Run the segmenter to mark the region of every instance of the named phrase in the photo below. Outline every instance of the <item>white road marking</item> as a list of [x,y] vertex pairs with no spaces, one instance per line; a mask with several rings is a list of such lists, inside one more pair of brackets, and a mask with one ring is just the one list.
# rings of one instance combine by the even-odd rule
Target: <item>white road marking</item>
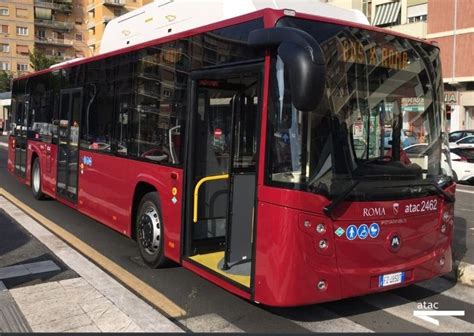
[[214,313],[207,314],[180,320],[180,322],[190,330],[194,332],[233,332],[240,333],[245,331],[237,327],[219,315]]
[[386,292],[362,297],[361,300],[373,306],[397,317],[432,331],[450,333],[454,331],[459,332],[471,332],[474,328],[474,324],[465,321],[455,317],[444,317],[440,318],[440,325],[436,326],[429,322],[420,319],[413,316],[413,312],[418,309],[417,306],[417,302],[413,302],[399,296]]
[[473,190],[469,190],[461,189],[458,188],[456,191],[456,192],[467,193],[474,194],[474,191]]
[[421,287],[454,299],[470,304],[474,303],[474,291],[471,287],[460,284],[456,284],[444,278],[439,277],[437,278],[418,283],[415,285]]

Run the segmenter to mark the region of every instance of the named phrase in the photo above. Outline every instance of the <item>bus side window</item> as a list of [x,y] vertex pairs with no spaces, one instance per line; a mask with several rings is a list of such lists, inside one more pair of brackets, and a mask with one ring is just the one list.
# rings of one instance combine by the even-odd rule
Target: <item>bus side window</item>
[[113,68],[104,60],[89,63],[87,69],[87,77],[91,81],[85,85],[85,94],[82,112],[82,125],[81,147],[85,149],[108,152],[112,152],[113,123],[114,125],[113,114],[114,88],[112,78],[113,72]]

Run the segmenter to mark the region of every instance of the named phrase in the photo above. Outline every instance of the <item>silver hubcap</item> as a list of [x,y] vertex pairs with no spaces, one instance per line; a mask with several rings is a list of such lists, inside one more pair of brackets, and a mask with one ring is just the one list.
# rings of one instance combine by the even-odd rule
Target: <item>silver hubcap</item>
[[33,173],[33,186],[35,193],[38,193],[40,188],[40,171],[39,167],[35,165],[35,167]]
[[151,255],[155,254],[159,250],[160,238],[160,223],[158,211],[154,207],[150,206],[145,210],[140,218],[139,223],[139,228],[138,232],[140,241],[146,252]]

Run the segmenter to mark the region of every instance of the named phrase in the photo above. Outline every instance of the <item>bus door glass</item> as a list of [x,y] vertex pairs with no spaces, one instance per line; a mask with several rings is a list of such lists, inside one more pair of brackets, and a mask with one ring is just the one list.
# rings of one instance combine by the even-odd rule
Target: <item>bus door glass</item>
[[78,160],[78,148],[79,126],[82,103],[82,89],[61,90],[60,101],[60,118],[58,128],[58,150],[57,173],[57,194],[74,202],[77,198]]
[[260,82],[260,73],[253,67],[251,72],[247,68],[242,71],[224,75],[215,72],[207,74],[202,72],[194,81],[192,86],[194,90],[192,138],[190,153],[191,157],[190,182],[192,211],[190,225],[192,240],[190,255],[191,259],[249,288],[252,256],[252,236],[254,220],[254,211],[256,180],[257,135],[257,115],[261,87]]
[[23,95],[25,96],[20,96],[16,99],[15,130],[14,128],[15,140],[15,173],[22,177],[26,177],[27,149],[28,120],[29,112],[29,95]]

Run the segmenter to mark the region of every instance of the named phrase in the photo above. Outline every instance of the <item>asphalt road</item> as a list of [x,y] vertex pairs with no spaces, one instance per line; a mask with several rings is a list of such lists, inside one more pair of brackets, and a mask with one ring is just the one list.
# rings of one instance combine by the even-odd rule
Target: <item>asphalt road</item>
[[[448,326],[453,331],[474,331],[474,310],[472,304],[474,300],[474,291],[444,278],[433,279],[421,285],[415,285],[389,292],[324,304],[288,309],[275,309],[256,305],[235,296],[177,265],[157,270],[150,269],[143,265],[134,242],[87,217],[53,200],[38,201],[34,199],[28,187],[19,183],[6,169],[7,150],[0,146],[0,186],[35,210],[73,234],[168,297],[186,311],[186,317],[178,322],[187,329],[193,331],[237,331],[274,333],[326,331],[330,332],[353,331],[400,332],[443,331],[443,326]],[[458,196],[456,211],[456,239],[459,243],[456,253],[463,260],[472,262],[474,251],[472,244],[474,232],[474,187],[462,186]],[[462,317],[440,318],[440,328],[413,316],[413,312],[418,302],[439,302],[439,308],[445,310],[465,310],[466,315]]]

